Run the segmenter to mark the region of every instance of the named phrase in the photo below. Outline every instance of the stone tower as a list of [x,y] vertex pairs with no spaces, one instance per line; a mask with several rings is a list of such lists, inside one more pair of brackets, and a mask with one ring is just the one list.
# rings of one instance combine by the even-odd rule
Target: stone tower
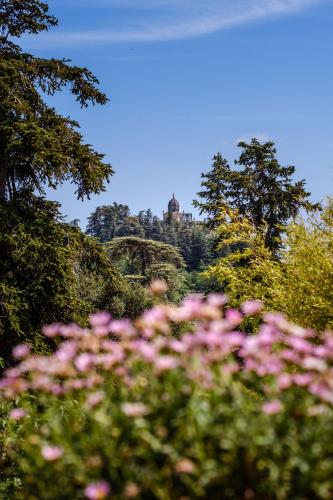
[[174,221],[180,223],[188,222],[192,222],[192,214],[183,212],[180,211],[180,205],[176,198],[174,194],[173,194],[172,198],[169,202],[168,204],[168,208],[167,212],[163,212],[163,221],[166,222]]

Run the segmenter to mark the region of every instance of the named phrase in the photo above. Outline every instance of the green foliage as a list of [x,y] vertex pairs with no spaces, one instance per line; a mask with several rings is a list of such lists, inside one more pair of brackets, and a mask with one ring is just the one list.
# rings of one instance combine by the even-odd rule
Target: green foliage
[[333,297],[333,200],[331,199],[320,216],[314,215],[306,220],[300,220],[290,225],[287,232],[286,247],[282,255],[283,261],[283,278],[274,303],[289,315],[294,321],[306,326],[321,330],[333,327],[333,313],[332,309]]
[[84,144],[82,135],[77,131],[79,124],[67,117],[61,116],[43,100],[43,94],[51,96],[67,87],[83,108],[90,103],[106,104],[107,97],[97,89],[98,79],[87,69],[70,65],[68,60],[42,59],[22,52],[19,46],[10,41],[12,36],[19,37],[29,33],[36,34],[57,24],[56,19],[48,14],[48,7],[46,3],[35,0],[6,0],[1,2],[0,13],[0,201],[16,198],[22,190],[43,192],[45,185],[56,188],[59,183],[70,180],[76,185],[78,198],[103,191],[105,183],[113,172],[111,166],[103,162],[103,155],[96,152],[88,144]]
[[96,238],[103,243],[111,240],[117,236],[117,232],[120,226],[125,223],[130,214],[129,206],[116,203],[110,206],[98,206],[88,219],[87,230],[87,234],[88,234]]
[[227,160],[223,158],[221,154],[217,153],[213,158],[212,170],[206,174],[202,173],[201,177],[203,179],[201,186],[206,189],[196,194],[204,201],[193,200],[194,206],[200,209],[200,214],[206,213],[207,217],[206,222],[209,228],[213,228],[217,227],[219,214],[221,209],[226,203],[226,198],[225,191],[227,186],[226,181],[228,177],[226,175],[230,170]]
[[217,229],[219,236],[218,248],[223,256],[203,273],[206,278],[214,279],[219,282],[221,287],[231,299],[234,305],[238,304],[245,300],[254,298],[271,302],[275,293],[272,279],[277,275],[276,281],[281,280],[281,267],[278,261],[274,260],[270,251],[265,246],[264,235],[262,231],[258,231],[248,219],[240,215],[236,210],[224,209],[220,215],[220,225]]
[[257,139],[252,139],[251,143],[241,142],[237,145],[243,150],[235,164],[240,168],[232,170],[225,159],[219,154],[215,156],[212,170],[207,174],[202,174],[203,181],[201,186],[206,189],[197,194],[204,201],[194,201],[195,206],[200,208],[201,213],[207,213],[209,217],[207,223],[212,227],[216,227],[219,223],[219,209],[228,206],[239,211],[241,215],[246,216],[254,225],[258,229],[264,230],[265,246],[276,254],[281,244],[281,236],[288,221],[297,215],[300,209],[312,210],[320,208],[318,204],[314,205],[308,201],[309,193],[305,191],[305,180],[293,182],[292,177],[295,172],[295,167],[291,166],[285,167],[281,166],[275,156],[277,152],[272,141],[261,144]]
[[230,296],[233,305],[237,306],[244,300],[256,298],[264,301],[268,309],[283,311],[289,319],[306,327],[310,327],[321,331],[333,325],[332,305],[333,275],[333,217],[332,200],[328,204],[320,215],[313,215],[306,220],[299,219],[288,226],[280,261],[276,260],[265,244],[265,235],[263,231],[258,231],[250,221],[232,210],[226,211],[221,216],[221,221],[218,231],[221,237],[218,249],[226,254],[203,273],[205,278],[217,281],[222,289]]
[[169,224],[159,220],[152,213],[150,209],[141,212],[136,216],[131,216],[128,206],[115,203],[110,206],[102,206],[97,208],[90,216],[88,220],[87,233],[93,236],[102,242],[107,242],[117,237],[134,236],[156,241],[160,241],[179,248],[186,264],[187,270],[197,270],[204,265],[207,265],[211,263],[215,254],[213,249],[216,242],[216,238],[215,234],[207,229],[203,224],[197,223],[178,223],[171,220]]
[[58,23],[56,18],[48,14],[48,7],[47,3],[39,0],[27,0],[23,1],[7,0],[2,0],[0,7],[0,40],[3,45],[7,40],[8,44],[8,37],[21,37],[24,33],[35,34],[47,30],[52,26],[56,26]]
[[138,267],[142,275],[146,275],[147,268],[153,264],[159,262],[167,262],[181,268],[184,267],[184,262],[177,248],[175,248],[165,243],[142,239],[137,237],[119,237],[104,245],[109,253],[112,259],[116,260],[124,257],[124,255],[128,255],[130,259],[133,263],[138,263]]
[[17,201],[0,206],[0,331],[1,355],[8,361],[12,346],[20,340],[30,341],[37,350],[46,347],[45,339],[41,339],[40,330],[43,324],[61,320],[67,322],[76,321],[85,324],[88,313],[108,307],[116,317],[132,313],[127,308],[134,309],[130,303],[130,286],[113,267],[107,254],[99,243],[83,234],[80,230],[59,222],[56,205],[36,198],[33,205]]

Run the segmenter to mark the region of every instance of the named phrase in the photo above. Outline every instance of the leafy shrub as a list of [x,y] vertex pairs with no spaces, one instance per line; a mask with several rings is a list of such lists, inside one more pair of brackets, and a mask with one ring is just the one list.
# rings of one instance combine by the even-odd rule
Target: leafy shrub
[[131,292],[129,283],[121,277],[112,265],[109,257],[100,244],[77,229],[62,223],[59,219],[57,205],[35,197],[32,201],[16,201],[0,207],[0,352],[7,363],[13,346],[20,341],[29,341],[38,352],[46,348],[50,345],[40,333],[42,325],[54,321],[75,321],[85,325],[88,313],[106,308],[118,317],[131,314],[130,300]]
[[[261,314],[262,303],[254,301],[243,304],[241,310],[227,309],[223,295],[211,295],[205,301],[197,297],[185,300],[180,306],[157,305],[136,321],[114,320],[105,312],[90,317],[91,329],[82,329],[75,325],[51,325],[44,329],[45,336],[60,341],[57,351],[51,356],[32,356],[27,345],[16,346],[14,355],[20,362],[1,379],[2,394],[11,406],[6,432],[5,453],[16,465],[23,486],[7,490],[8,498],[47,499],[115,498],[170,499],[186,498],[247,499],[331,499],[333,494],[333,445],[330,435],[333,423],[332,388],[333,333],[327,332],[313,342],[315,333],[290,324],[279,314]],[[238,331],[243,321],[253,315],[263,319],[256,335],[248,336]],[[169,335],[175,325],[186,327],[186,333],[178,340]]]
[[219,250],[225,254],[203,273],[204,278],[220,283],[220,288],[228,294],[233,305],[237,306],[243,301],[255,298],[263,300],[269,309],[284,312],[291,321],[320,331],[333,326],[332,302],[333,304],[333,201],[329,200],[327,206],[320,215],[314,214],[306,220],[298,219],[286,228],[286,238],[278,261],[265,246],[265,232],[255,228],[249,220],[241,216],[235,211],[231,210],[221,215],[221,223],[218,229],[220,236]]

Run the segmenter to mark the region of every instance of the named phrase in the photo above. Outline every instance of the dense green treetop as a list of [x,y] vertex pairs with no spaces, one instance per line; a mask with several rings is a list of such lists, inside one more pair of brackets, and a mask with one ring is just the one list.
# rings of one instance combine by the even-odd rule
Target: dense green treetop
[[145,276],[147,268],[154,263],[161,262],[174,264],[177,267],[184,268],[184,261],[178,249],[165,243],[134,237],[119,237],[106,244],[105,247],[108,251],[112,259],[118,259],[128,255],[130,259],[139,261],[142,275]]
[[276,158],[276,150],[273,142],[269,141],[262,144],[255,138],[249,143],[242,141],[238,145],[242,150],[239,159],[234,162],[238,168],[232,169],[224,158],[219,154],[214,157],[212,170],[206,174],[202,174],[203,180],[202,184],[203,190],[197,194],[201,201],[195,201],[195,205],[200,208],[201,213],[207,213],[209,227],[217,227],[220,223],[218,215],[220,209],[227,206],[236,209],[254,223],[255,227],[265,227],[265,245],[275,252],[280,247],[282,230],[291,218],[296,216],[300,209],[312,210],[319,208],[318,204],[314,205],[309,202],[310,193],[305,190],[305,180],[294,182],[293,177],[295,170],[294,166],[281,166]]
[[125,223],[125,222],[130,215],[130,210],[128,206],[123,204],[113,203],[113,205],[103,206],[97,207],[93,213],[88,217],[87,234],[88,234],[96,238],[103,243],[111,240],[117,236],[117,232],[120,226]]
[[203,266],[211,263],[214,255],[213,249],[216,239],[216,235],[200,223],[180,223],[173,221],[169,223],[160,220],[154,215],[150,209],[144,211],[140,211],[137,216],[131,216],[128,205],[113,203],[113,205],[97,207],[88,220],[87,233],[104,243],[110,241],[114,238],[119,237],[134,236],[150,240],[160,241],[179,248],[184,259],[188,270],[200,269]]
[[0,5],[0,202],[17,197],[20,191],[38,191],[42,193],[45,185],[55,188],[60,183],[69,180],[76,186],[76,193],[79,198],[103,191],[105,182],[109,180],[112,170],[111,166],[103,162],[103,155],[95,152],[89,144],[85,144],[81,135],[78,131],[78,123],[57,113],[55,109],[47,105],[43,98],[43,94],[51,96],[65,88],[70,91],[82,107],[92,104],[105,104],[108,98],[97,89],[98,79],[87,69],[71,65],[67,59],[47,59],[39,58],[25,52],[14,42],[24,34],[37,34],[56,25],[58,21],[48,13],[47,3],[35,0],[1,0]]
[[8,360],[12,348],[15,343],[24,341],[29,342],[38,350],[45,344],[40,328],[45,324],[58,321],[86,323],[89,312],[106,308],[118,317],[126,312],[128,287],[125,281],[113,266],[108,255],[97,241],[87,236],[78,229],[63,223],[59,217],[57,204],[36,198],[29,198],[29,204],[23,199],[11,201],[0,207],[0,356]]
[[225,192],[226,186],[225,180],[226,172],[230,169],[227,160],[223,158],[221,154],[217,153],[213,158],[212,170],[206,174],[202,173],[201,176],[204,179],[201,185],[204,189],[196,194],[204,201],[193,200],[194,206],[200,209],[200,216],[204,213],[207,217],[206,222],[208,227],[215,228],[219,225],[217,221],[222,206],[226,204]]

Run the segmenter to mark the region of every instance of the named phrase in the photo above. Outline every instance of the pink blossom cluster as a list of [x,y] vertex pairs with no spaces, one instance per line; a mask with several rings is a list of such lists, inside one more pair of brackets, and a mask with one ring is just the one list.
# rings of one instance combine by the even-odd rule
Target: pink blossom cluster
[[[141,363],[149,366],[153,377],[162,377],[170,371],[178,370],[190,381],[209,389],[234,377],[244,381],[260,379],[268,397],[262,409],[269,415],[282,411],[281,394],[291,388],[301,388],[325,404],[333,404],[333,333],[329,332],[319,335],[312,331],[290,324],[283,315],[275,313],[262,313],[263,303],[254,300],[244,303],[239,310],[228,308],[226,296],[213,293],[206,298],[196,297],[186,298],[180,306],[159,305],[147,311],[137,321],[116,320],[104,312],[90,316],[90,328],[82,328],[75,324],[66,325],[56,324],[44,327],[44,334],[49,337],[59,337],[61,341],[53,355],[43,356],[31,353],[29,347],[24,345],[17,346],[14,351],[18,364],[6,372],[0,384],[4,398],[15,400],[18,395],[30,392],[41,392],[59,396],[83,389],[87,391],[86,405],[90,408],[98,406],[104,399],[103,385],[109,372],[118,377],[128,386],[134,387],[140,374],[136,368]],[[124,402],[121,410],[128,416],[134,417],[146,415],[149,411],[142,402]],[[261,320],[257,334],[246,335],[241,328],[243,321],[254,315]],[[175,325],[182,325],[185,332],[179,339],[173,335]],[[23,411],[12,412],[12,419],[24,418]]]

